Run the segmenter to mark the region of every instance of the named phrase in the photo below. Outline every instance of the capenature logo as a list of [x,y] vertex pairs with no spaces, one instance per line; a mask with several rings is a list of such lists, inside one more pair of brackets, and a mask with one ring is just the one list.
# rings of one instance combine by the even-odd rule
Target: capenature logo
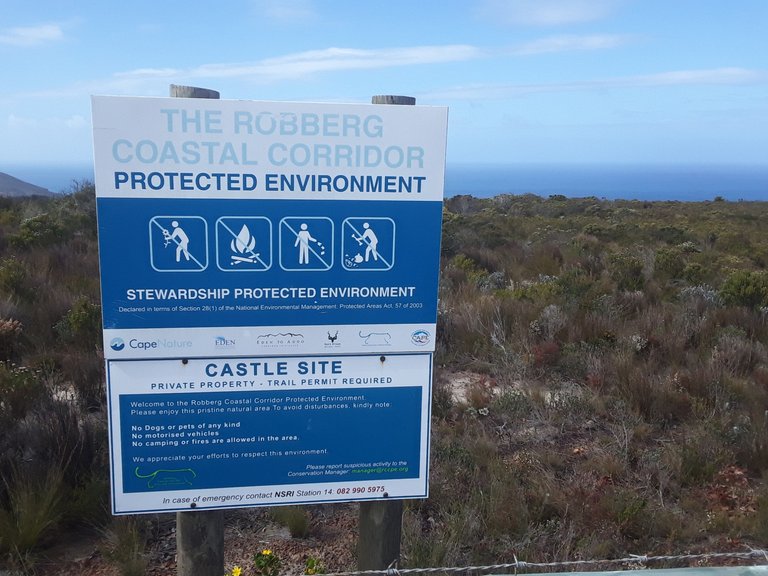
[[124,349],[125,347],[125,343],[123,339],[119,337],[114,337],[110,342],[110,348],[115,351],[120,351]]
[[412,343],[418,346],[422,346],[427,345],[430,341],[430,333],[425,330],[418,330],[413,332],[411,336]]

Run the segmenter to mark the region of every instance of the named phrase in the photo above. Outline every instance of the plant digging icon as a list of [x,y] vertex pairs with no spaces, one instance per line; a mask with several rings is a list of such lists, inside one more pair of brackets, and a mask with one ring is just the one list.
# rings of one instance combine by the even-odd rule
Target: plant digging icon
[[230,247],[232,252],[230,265],[235,266],[241,263],[253,263],[257,261],[259,254],[253,251],[256,245],[256,239],[251,233],[245,223],[236,237],[231,240]]

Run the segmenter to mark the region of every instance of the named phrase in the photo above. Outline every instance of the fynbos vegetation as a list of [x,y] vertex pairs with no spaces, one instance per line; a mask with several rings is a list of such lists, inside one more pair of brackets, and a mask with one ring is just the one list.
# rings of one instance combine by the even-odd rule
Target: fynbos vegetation
[[[404,518],[403,563],[409,566],[493,563],[513,560],[545,561],[759,547],[768,535],[768,489],[764,477],[768,469],[768,242],[761,230],[768,215],[768,203],[680,203],[502,196],[486,200],[458,197],[445,201],[441,285],[433,408],[430,499],[408,503]],[[151,535],[133,521],[111,522],[108,511],[108,476],[94,196],[92,185],[86,184],[58,198],[0,199],[0,567],[30,568],[49,544],[74,527],[95,526],[106,536],[100,553],[129,573],[142,573],[150,561],[144,548]],[[308,512],[284,509],[272,514],[298,538],[313,532]],[[325,558],[327,570],[346,569]]]
[[[486,200],[458,196],[445,202],[436,386],[434,396],[431,498],[408,507],[406,530],[409,565],[447,565],[511,561],[513,554],[532,562],[617,557],[631,553],[665,554],[685,551],[728,550],[762,542],[768,529],[760,504],[768,495],[764,477],[768,467],[768,272],[768,243],[760,230],[768,208],[764,203],[705,203],[607,201],[558,197],[504,196]],[[457,395],[457,380],[470,384]]]

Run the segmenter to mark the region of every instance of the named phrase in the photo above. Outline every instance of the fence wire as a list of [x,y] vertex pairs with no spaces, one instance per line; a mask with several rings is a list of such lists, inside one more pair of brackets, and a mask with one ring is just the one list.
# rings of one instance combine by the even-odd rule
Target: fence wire
[[560,569],[564,571],[571,571],[576,567],[598,567],[607,565],[624,567],[633,570],[646,568],[648,564],[674,563],[685,563],[700,562],[715,560],[761,560],[760,565],[768,565],[768,552],[764,550],[753,549],[743,552],[732,552],[653,556],[637,555],[631,555],[625,558],[588,560],[579,560],[552,562],[527,562],[516,559],[511,563],[458,567],[398,568],[394,562],[388,569],[328,573],[323,576],[400,576],[443,573],[447,574],[478,573],[487,573],[491,572],[516,574],[552,571],[551,569]]

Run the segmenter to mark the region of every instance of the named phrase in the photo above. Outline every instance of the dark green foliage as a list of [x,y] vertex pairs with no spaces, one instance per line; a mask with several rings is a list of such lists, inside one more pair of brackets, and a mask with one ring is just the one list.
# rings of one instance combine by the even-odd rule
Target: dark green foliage
[[690,237],[686,231],[675,226],[665,225],[666,226],[661,226],[654,231],[653,236],[662,242],[672,245],[678,245],[690,239]]
[[25,220],[21,225],[18,234],[11,237],[11,243],[15,246],[22,248],[41,247],[48,247],[63,240],[65,232],[60,220],[48,213],[44,213]]
[[756,272],[745,270],[741,270],[733,273],[726,279],[720,291],[720,294],[726,304],[749,307],[754,308],[768,306],[768,272]]
[[663,279],[681,279],[686,268],[686,262],[681,249],[676,248],[662,248],[656,251],[655,262],[655,272],[657,276]]
[[29,274],[26,265],[14,256],[11,256],[0,259],[0,295],[10,299],[19,300],[31,300],[33,296],[32,290],[29,284]]
[[616,283],[618,290],[625,291],[634,291],[641,290],[645,284],[645,279],[643,275],[643,261],[637,256],[628,251],[611,255],[609,262],[609,266],[611,277]]
[[75,345],[85,349],[93,350],[101,346],[101,317],[100,306],[94,304],[86,297],[81,296],[75,302],[72,307],[67,313],[54,327],[62,340],[68,344]]
[[705,281],[705,270],[703,265],[697,262],[693,262],[684,266],[682,273],[682,278],[692,285],[698,285]]
[[39,374],[25,367],[9,366],[0,362],[0,397],[2,401],[0,405],[0,429],[8,429],[15,422],[23,418],[35,408],[39,406],[41,401],[47,397],[47,392]]

